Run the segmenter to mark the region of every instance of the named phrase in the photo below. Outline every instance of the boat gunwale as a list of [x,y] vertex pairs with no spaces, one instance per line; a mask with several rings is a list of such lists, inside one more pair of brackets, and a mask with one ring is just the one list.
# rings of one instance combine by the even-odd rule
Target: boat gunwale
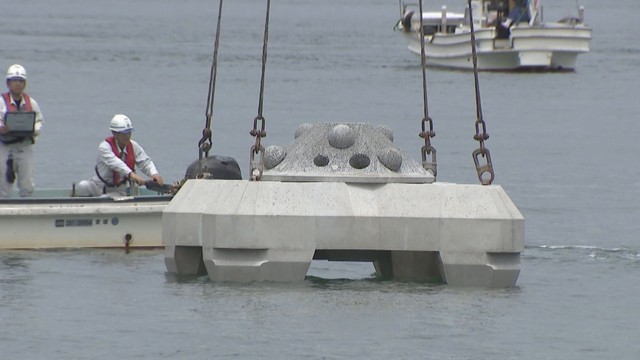
[[153,202],[169,202],[173,197],[173,195],[143,195],[139,196],[107,197],[34,197],[8,198],[0,199],[0,210],[3,205],[30,205],[53,204],[75,205],[110,204],[152,203]]

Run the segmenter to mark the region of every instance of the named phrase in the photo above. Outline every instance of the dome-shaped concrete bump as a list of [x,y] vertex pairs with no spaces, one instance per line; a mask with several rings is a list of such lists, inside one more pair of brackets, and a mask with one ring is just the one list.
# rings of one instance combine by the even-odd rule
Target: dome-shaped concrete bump
[[388,139],[392,142],[393,142],[394,138],[393,132],[391,128],[385,125],[379,125],[378,128],[379,131]]
[[264,165],[266,169],[271,169],[275,167],[283,161],[286,156],[285,150],[279,146],[273,145],[269,146],[265,149],[264,160]]
[[313,124],[308,123],[304,123],[299,125],[295,132],[294,138],[296,139],[305,132],[310,129],[313,128]]
[[353,155],[349,158],[349,162],[350,166],[356,169],[363,169],[367,168],[370,164],[370,160],[369,156],[365,154],[358,153]]
[[340,124],[333,127],[330,131],[328,137],[329,144],[335,148],[341,149],[345,149],[350,147],[354,144],[356,139],[356,133],[348,125]]
[[378,154],[378,158],[382,164],[390,170],[396,172],[400,170],[402,163],[402,156],[400,152],[396,149],[388,147],[382,150]]

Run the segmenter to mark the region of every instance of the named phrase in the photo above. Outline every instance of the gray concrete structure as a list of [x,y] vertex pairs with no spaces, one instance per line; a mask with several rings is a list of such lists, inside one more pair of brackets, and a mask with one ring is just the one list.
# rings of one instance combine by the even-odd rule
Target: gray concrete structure
[[[297,130],[294,142],[286,148],[275,149],[264,158],[270,165],[262,181],[230,180],[188,180],[163,212],[163,238],[165,245],[165,261],[168,271],[183,274],[207,274],[214,281],[302,281],[313,259],[372,261],[379,275],[386,278],[415,281],[441,281],[453,285],[476,286],[514,286],[520,271],[520,254],[524,248],[524,218],[500,186],[462,185],[432,182],[434,177],[392,144],[393,135],[389,129],[365,124],[304,124]],[[363,160],[352,160],[358,154],[369,161]],[[321,156],[320,166],[313,164]]]

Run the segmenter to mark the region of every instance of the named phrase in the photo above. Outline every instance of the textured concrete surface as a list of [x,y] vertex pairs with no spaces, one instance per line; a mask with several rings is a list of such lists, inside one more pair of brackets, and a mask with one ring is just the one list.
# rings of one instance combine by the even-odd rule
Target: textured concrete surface
[[322,123],[318,124],[301,124],[296,131],[294,141],[285,147],[274,145],[265,148],[265,170],[262,180],[293,181],[338,181],[372,183],[402,182],[407,183],[430,183],[435,181],[434,177],[422,168],[421,164],[411,158],[393,143],[393,132],[388,127],[361,123]]
[[[391,256],[380,265],[392,278],[418,280],[435,276],[452,285],[495,286],[514,286],[520,270],[520,253],[524,248],[524,218],[500,186],[462,185],[438,183],[432,184],[412,184],[402,183],[372,184],[333,182],[296,182],[213,180],[188,180],[163,213],[163,239],[166,245],[167,268],[171,271],[177,269],[175,251],[182,246],[202,246],[203,260],[210,278],[215,281],[293,281],[302,279],[316,251],[324,251],[330,258],[333,251],[349,251],[355,254],[378,254],[372,262],[387,251]],[[360,255],[364,261],[369,255]],[[188,262],[200,262],[198,258]]]

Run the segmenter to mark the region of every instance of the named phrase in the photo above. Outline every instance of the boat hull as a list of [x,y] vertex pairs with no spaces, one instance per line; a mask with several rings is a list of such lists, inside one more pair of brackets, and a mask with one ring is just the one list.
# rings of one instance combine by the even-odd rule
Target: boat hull
[[[571,71],[575,70],[578,55],[589,51],[589,44],[591,37],[591,28],[583,24],[575,25],[557,23],[537,25],[529,25],[525,23],[512,27],[510,37],[506,39],[499,39],[495,28],[482,28],[476,31],[476,47],[479,70],[490,71],[529,70],[564,71]],[[473,69],[473,62],[471,44],[471,37],[468,30],[456,33],[437,33],[424,37],[425,49],[426,66],[468,70]],[[409,50],[417,55],[421,54],[420,35],[414,32],[403,32],[408,43]]]
[[42,249],[65,248],[155,248],[162,247],[162,212],[172,197],[158,195],[117,198],[83,198],[59,197],[12,199],[4,199],[0,201],[0,249]]

